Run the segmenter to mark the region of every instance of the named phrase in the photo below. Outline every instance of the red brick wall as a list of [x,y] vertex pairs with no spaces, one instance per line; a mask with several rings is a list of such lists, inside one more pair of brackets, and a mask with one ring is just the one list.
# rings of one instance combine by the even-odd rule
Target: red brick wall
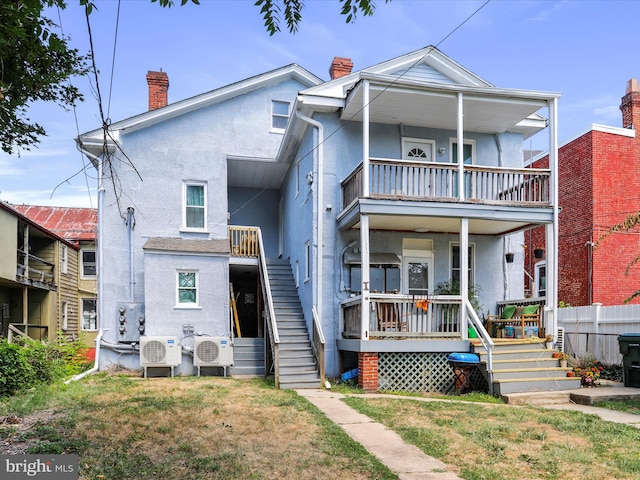
[[[594,185],[593,206],[594,242],[605,231],[614,224],[622,222],[628,214],[640,211],[640,138],[631,138],[599,132],[594,147]],[[631,267],[629,275],[625,275],[626,267],[640,251],[640,231],[636,229],[626,233],[614,234],[602,242],[593,254],[594,276],[593,301],[609,305],[623,304],[624,299],[640,288],[640,266]],[[640,132],[640,122],[635,130]],[[633,303],[640,303],[640,299],[636,299]]]
[[[591,262],[589,242],[596,241],[601,234],[613,224],[621,222],[627,214],[640,210],[640,140],[618,135],[593,130],[559,148],[559,203],[561,210],[559,217],[559,252],[558,299],[575,306],[598,302],[608,305],[617,305],[640,287],[640,267],[635,267],[628,276],[624,274],[627,265],[635,255],[640,254],[640,234],[614,234],[594,251]],[[534,272],[533,248],[545,240],[544,227],[538,227],[525,234],[526,245],[525,266],[532,277]],[[532,165],[536,168],[547,168],[548,156]],[[590,264],[592,269],[592,286],[589,281],[589,270]]]
[[378,354],[369,352],[358,352],[358,386],[367,392],[374,392],[378,390]]

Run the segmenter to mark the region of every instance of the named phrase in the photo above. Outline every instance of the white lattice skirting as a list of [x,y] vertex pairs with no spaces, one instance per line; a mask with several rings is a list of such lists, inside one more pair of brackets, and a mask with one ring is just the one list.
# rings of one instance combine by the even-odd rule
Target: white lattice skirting
[[[395,352],[393,353],[378,353],[378,389],[389,391],[430,392],[452,393],[455,389],[455,373],[447,361],[449,353],[407,353]],[[471,390],[488,392],[488,386],[486,380],[480,371],[476,368],[472,372],[470,379]]]

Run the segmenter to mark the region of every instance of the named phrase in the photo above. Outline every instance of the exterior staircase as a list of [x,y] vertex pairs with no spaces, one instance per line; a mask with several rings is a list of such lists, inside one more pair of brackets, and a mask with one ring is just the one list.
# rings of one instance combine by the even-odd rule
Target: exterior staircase
[[[495,340],[495,345],[492,350],[493,376],[493,393],[501,396],[513,393],[528,392],[547,392],[568,390],[580,388],[580,379],[567,377],[567,372],[571,371],[572,367],[560,367],[559,360],[551,356],[556,349],[546,349],[543,339],[524,339],[522,340]],[[480,341],[472,341],[472,351],[480,356],[480,370],[488,380],[487,363],[487,354]]]
[[321,379],[313,352],[309,334],[291,268],[287,260],[267,259],[267,269],[280,341],[278,362],[279,366],[279,377],[276,381],[280,389],[319,388],[321,384]]
[[230,368],[229,373],[233,376],[265,377],[265,361],[264,338],[234,338],[234,365]]

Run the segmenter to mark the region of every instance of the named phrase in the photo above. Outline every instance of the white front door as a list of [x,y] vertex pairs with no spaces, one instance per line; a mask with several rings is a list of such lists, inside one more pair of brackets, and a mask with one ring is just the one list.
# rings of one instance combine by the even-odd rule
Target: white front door
[[403,262],[403,293],[411,295],[427,295],[433,293],[433,256],[417,257],[404,257]]

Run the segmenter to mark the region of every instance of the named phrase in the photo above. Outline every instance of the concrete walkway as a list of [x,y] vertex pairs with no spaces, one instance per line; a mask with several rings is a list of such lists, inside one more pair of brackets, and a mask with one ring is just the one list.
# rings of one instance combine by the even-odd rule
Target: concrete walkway
[[346,395],[324,390],[297,390],[298,394],[306,398],[328,417],[332,421],[338,425],[351,437],[377,458],[402,480],[457,480],[461,479],[455,474],[447,471],[447,465],[440,461],[423,453],[420,449],[413,445],[405,443],[398,434],[348,406],[341,400]]
[[[403,441],[398,434],[346,405],[342,400],[346,395],[326,390],[297,390],[298,394],[311,402],[331,420],[338,425],[354,440],[360,443],[363,447],[377,458],[402,480],[452,480],[461,479],[455,473],[447,471],[447,465],[440,461],[423,453],[419,448]],[[557,397],[545,392],[521,394],[521,401],[513,402],[516,407],[528,404],[543,408],[573,410],[596,415],[610,422],[621,423],[640,428],[640,415],[615,411],[597,407],[590,405],[596,401],[610,399],[626,400],[633,398],[640,399],[640,389],[617,386],[610,386],[602,388],[582,389],[562,392],[567,401],[559,402]],[[424,397],[405,397],[394,395],[372,394],[353,395],[362,398],[379,398],[383,397],[416,401],[459,401]],[[497,408],[514,408],[514,405],[494,404],[485,404]],[[577,399],[580,403],[570,400]]]

